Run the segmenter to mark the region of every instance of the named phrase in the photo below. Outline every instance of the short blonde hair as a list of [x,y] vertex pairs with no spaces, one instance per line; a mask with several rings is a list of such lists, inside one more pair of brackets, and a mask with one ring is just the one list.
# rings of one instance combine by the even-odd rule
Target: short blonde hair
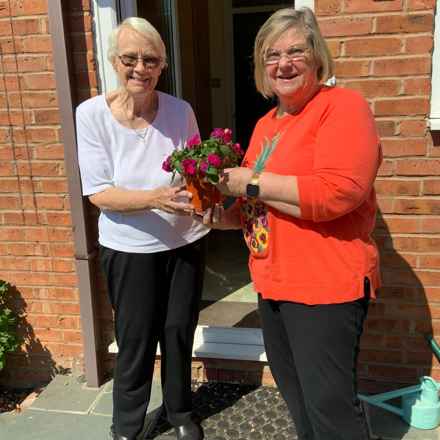
[[114,65],[115,58],[118,54],[118,39],[120,31],[124,28],[128,28],[137,32],[149,40],[159,53],[165,67],[167,58],[165,45],[159,33],[151,23],[145,19],[138,17],[128,17],[114,29],[112,31],[109,36],[109,46],[107,54],[108,60]]
[[267,80],[264,60],[266,52],[272,44],[282,36],[286,32],[291,29],[297,29],[303,32],[306,38],[308,47],[311,49],[313,58],[318,67],[317,73],[319,82],[323,83],[333,76],[333,59],[326,43],[321,33],[315,16],[312,10],[306,7],[296,10],[293,8],[285,8],[277,11],[269,17],[259,30],[255,40],[254,51],[254,76],[257,90],[266,98],[272,97],[274,93]]

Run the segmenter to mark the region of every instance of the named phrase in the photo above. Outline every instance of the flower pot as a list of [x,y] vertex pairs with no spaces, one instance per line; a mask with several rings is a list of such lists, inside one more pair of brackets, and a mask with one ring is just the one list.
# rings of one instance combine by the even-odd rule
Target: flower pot
[[191,177],[187,177],[186,180],[187,184],[186,186],[188,191],[190,191],[193,195],[191,202],[194,206],[196,213],[201,214],[209,208],[213,208],[217,202],[219,204],[222,200],[222,196],[218,189],[212,184],[203,180],[196,178]]

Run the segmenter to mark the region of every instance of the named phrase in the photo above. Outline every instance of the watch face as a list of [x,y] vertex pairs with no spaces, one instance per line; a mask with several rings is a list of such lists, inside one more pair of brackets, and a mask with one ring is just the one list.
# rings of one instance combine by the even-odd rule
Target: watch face
[[257,185],[252,184],[248,183],[246,187],[246,196],[251,198],[255,198],[258,197],[259,193],[259,186]]

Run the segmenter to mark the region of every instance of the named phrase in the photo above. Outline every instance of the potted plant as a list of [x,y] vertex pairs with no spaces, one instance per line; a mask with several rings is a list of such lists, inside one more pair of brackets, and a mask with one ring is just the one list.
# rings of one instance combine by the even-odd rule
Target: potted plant
[[238,143],[232,142],[232,131],[228,128],[215,128],[208,139],[202,141],[198,135],[196,135],[186,141],[185,146],[180,149],[176,149],[163,163],[162,167],[165,171],[173,173],[173,179],[176,173],[180,174],[186,180],[187,188],[193,195],[192,202],[197,213],[200,213],[220,202],[223,197],[214,185],[219,181],[220,175],[225,168],[230,168],[240,165],[243,155],[243,151]]

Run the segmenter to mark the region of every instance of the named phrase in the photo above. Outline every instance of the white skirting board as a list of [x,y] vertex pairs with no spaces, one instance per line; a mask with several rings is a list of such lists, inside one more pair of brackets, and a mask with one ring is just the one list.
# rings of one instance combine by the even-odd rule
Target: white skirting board
[[[196,328],[193,349],[193,357],[200,358],[210,358],[255,361],[267,362],[261,329],[255,328],[214,327],[214,326],[201,325]],[[109,347],[108,351],[111,353],[117,353],[118,349],[115,340]],[[159,346],[156,354],[160,354]]]

